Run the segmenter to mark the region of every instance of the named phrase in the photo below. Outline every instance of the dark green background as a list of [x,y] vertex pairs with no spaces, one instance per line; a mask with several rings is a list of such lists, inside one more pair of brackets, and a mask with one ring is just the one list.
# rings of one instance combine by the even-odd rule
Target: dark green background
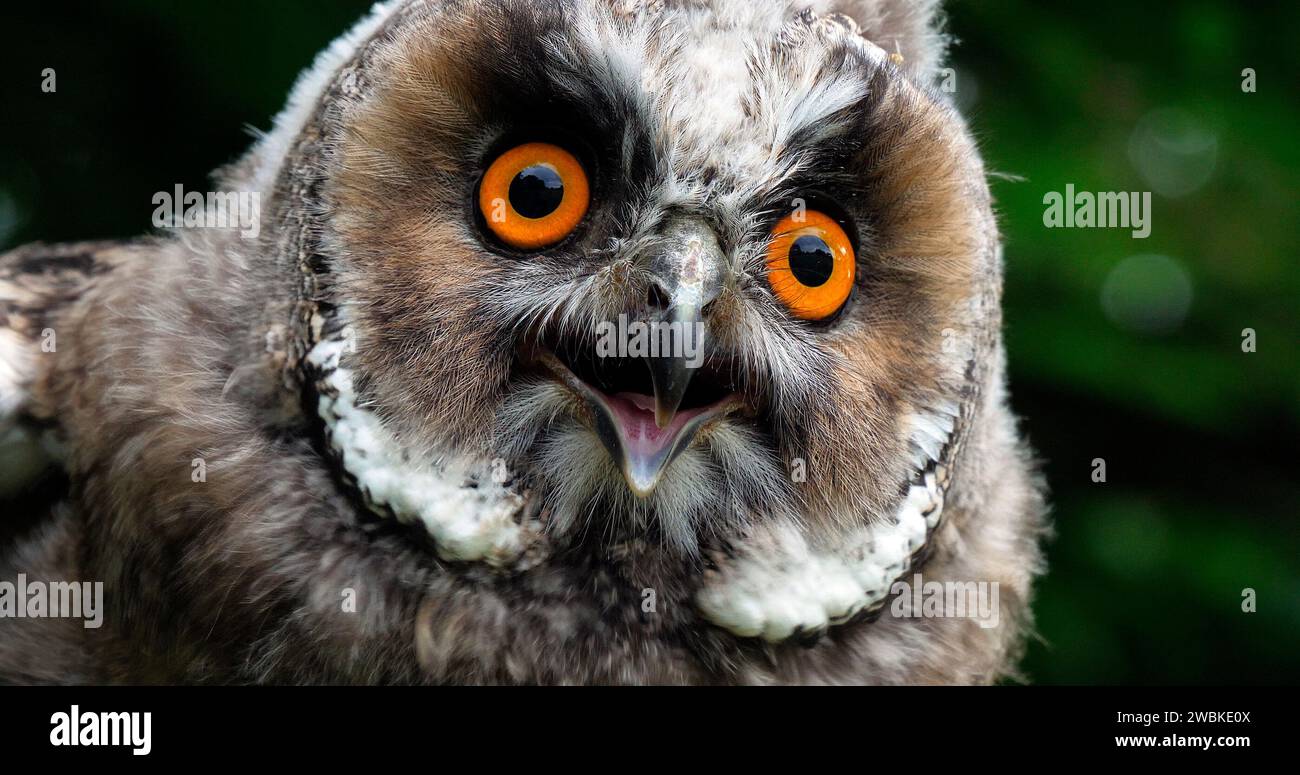
[[[990,172],[1006,236],[1006,318],[1013,398],[1050,480],[1057,537],[1049,546],[1050,572],[1037,589],[1038,635],[1023,666],[1030,681],[1046,683],[1296,683],[1300,668],[1300,486],[1300,371],[1295,358],[1300,339],[1297,200],[1300,5],[1129,2],[1072,3],[1050,11],[1034,3],[951,3],[956,95],[979,138]],[[266,129],[298,71],[367,6],[341,0],[197,3],[117,0],[111,4],[51,3],[4,9],[0,45],[4,89],[0,123],[0,250],[29,241],[131,236],[149,230],[153,193],[181,185],[206,191],[208,171],[237,157],[250,141],[249,127]],[[1087,191],[1153,191],[1152,236],[1136,241],[1123,229],[1046,229],[1042,196],[1069,183]],[[40,93],[44,67],[57,70],[57,93]],[[1257,590],[1257,613],[1241,612],[1242,589]],[[1092,459],[1106,459],[1108,482],[1091,482]],[[1241,70],[1255,68],[1258,91],[1243,94]],[[1257,333],[1257,353],[1241,352],[1242,329]],[[1190,175],[1195,183],[1171,192],[1169,180]]]

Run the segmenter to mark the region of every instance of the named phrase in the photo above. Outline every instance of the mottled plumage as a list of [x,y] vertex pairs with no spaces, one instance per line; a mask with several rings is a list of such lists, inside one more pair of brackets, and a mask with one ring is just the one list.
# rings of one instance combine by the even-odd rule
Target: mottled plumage
[[[182,229],[125,245],[31,246],[0,257],[0,413],[12,449],[44,439],[68,473],[69,489],[8,550],[0,575],[105,581],[105,627],[86,631],[76,621],[0,619],[0,681],[774,683],[778,682],[985,683],[1010,674],[1029,623],[1029,584],[1041,569],[1042,493],[1006,402],[1000,326],[1001,253],[984,170],[964,121],[931,83],[945,48],[933,3],[895,0],[590,0],[550,3],[497,0],[385,3],[317,59],[268,133],[214,187],[261,193],[261,234],[250,240],[235,229]],[[656,260],[678,249],[685,233],[716,255],[717,290],[701,314],[708,327],[707,370],[734,390],[736,408],[706,421],[648,494],[631,491],[574,376],[600,322],[653,307]],[[502,141],[562,137],[584,146],[594,195],[582,226],[553,248],[522,256],[494,247],[472,212],[476,180]],[[817,323],[792,317],[768,288],[764,258],[773,221],[803,199],[828,200],[855,228],[857,273],[850,299],[835,317]],[[988,628],[969,618],[894,618],[885,605],[892,581],[918,571],[928,580],[999,582],[1000,624]],[[57,333],[57,349],[40,347],[46,328]]]

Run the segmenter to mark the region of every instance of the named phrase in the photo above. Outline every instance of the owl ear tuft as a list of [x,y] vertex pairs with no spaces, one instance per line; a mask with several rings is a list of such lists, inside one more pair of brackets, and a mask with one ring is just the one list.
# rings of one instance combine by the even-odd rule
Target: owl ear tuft
[[932,80],[943,63],[950,38],[944,31],[944,18],[940,0],[822,0],[813,4],[811,9],[820,15],[841,14],[853,20],[858,29],[858,33],[891,55],[895,62],[901,57],[903,66],[911,70],[924,82]]

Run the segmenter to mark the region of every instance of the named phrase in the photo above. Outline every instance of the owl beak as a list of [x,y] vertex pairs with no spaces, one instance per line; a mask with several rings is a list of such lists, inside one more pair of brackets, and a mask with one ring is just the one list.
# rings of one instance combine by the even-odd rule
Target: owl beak
[[631,491],[639,498],[646,498],[655,490],[665,470],[690,444],[698,431],[708,422],[731,407],[721,402],[715,406],[678,413],[671,425],[665,429],[650,428],[648,412],[642,414],[634,402],[621,397],[607,398],[602,397],[596,419],[597,435],[616,461]]
[[711,422],[725,415],[742,410],[743,402],[737,394],[731,393],[708,405],[676,411],[667,429],[658,427],[652,407],[657,401],[646,395],[625,393],[607,394],[579,377],[553,353],[545,351],[531,355],[537,362],[582,399],[589,408],[593,429],[621,471],[631,491],[639,498],[646,498],[655,490],[668,466],[687,448],[700,430]]
[[[728,276],[724,255],[711,229],[700,220],[682,219],[669,222],[661,232],[661,249],[646,267],[650,287],[635,323],[648,325],[638,328],[638,335],[649,331],[650,355],[637,354],[647,364],[653,396],[647,395],[642,384],[629,386],[579,368],[588,378],[582,377],[548,349],[528,355],[585,401],[593,430],[622,473],[632,494],[647,499],[659,485],[665,471],[691,444],[701,430],[724,415],[743,410],[745,403],[727,379],[719,386],[718,368],[709,367],[710,377],[701,378],[697,372],[705,363],[705,338],[708,305],[718,297]],[[692,401],[685,400],[693,382],[697,385]],[[636,377],[644,380],[644,373],[636,369]]]
[[698,354],[693,358],[682,355],[664,355],[646,358],[655,400],[654,409],[656,426],[661,429],[667,428],[675,417],[690,384],[694,371],[703,360],[702,350],[704,326],[699,310],[692,305],[680,304],[666,313],[664,322],[674,326],[674,330],[683,331],[682,337],[695,339],[693,346]]
[[704,361],[706,307],[720,294],[724,283],[725,258],[711,229],[703,222],[693,219],[684,219],[670,223],[663,232],[667,249],[659,253],[650,265],[651,283],[646,317],[654,324],[652,330],[659,341],[668,343],[668,350],[646,358],[655,399],[655,424],[661,429],[671,426],[695,372]]

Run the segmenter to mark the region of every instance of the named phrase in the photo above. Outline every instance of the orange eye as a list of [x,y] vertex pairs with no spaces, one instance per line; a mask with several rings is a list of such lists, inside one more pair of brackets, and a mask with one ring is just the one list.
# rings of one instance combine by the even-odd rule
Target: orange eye
[[808,320],[819,320],[831,316],[845,303],[852,289],[855,276],[855,255],[848,236],[835,220],[820,212],[810,210],[785,217],[773,230],[767,258],[768,280],[773,291],[795,317]]
[[523,250],[535,250],[558,243],[574,230],[587,212],[590,197],[587,177],[581,165],[573,155],[558,146],[545,143],[526,143],[503,153],[488,168],[480,184],[479,207],[489,229],[508,246]]

